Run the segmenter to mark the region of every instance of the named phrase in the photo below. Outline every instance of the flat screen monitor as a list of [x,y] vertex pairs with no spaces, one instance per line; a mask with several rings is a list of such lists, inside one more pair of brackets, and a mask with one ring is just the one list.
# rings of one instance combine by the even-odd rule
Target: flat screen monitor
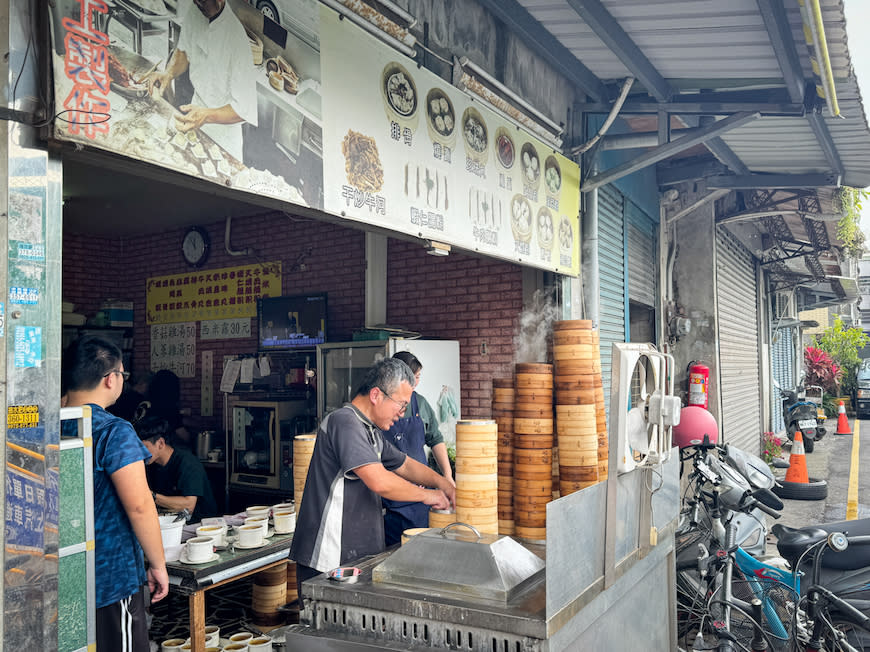
[[327,311],[327,294],[315,294],[261,298],[258,302],[258,334],[260,351],[280,351],[311,347],[325,342]]

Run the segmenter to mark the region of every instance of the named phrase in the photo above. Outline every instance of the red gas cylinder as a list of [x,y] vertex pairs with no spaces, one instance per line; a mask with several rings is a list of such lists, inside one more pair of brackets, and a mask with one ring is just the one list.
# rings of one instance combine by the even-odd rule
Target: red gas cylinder
[[689,383],[687,404],[701,407],[707,410],[708,406],[708,399],[709,379],[710,371],[709,367],[701,363],[692,363],[689,368]]

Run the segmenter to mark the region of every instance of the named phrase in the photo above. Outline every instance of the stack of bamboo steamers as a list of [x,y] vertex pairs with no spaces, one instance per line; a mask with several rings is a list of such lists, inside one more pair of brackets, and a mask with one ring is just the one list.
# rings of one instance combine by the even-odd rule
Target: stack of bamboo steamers
[[608,453],[606,424],[598,332],[592,329],[592,321],[572,320],[554,323],[553,353],[554,365],[538,363],[516,364],[514,378],[493,380],[493,416],[497,426],[498,484],[498,533],[533,541],[546,540],[546,504],[556,497],[566,495],[606,479]]

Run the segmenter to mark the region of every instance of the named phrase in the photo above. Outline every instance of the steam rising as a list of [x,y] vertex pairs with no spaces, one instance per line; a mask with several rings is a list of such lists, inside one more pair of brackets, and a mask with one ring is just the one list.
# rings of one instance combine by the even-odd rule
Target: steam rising
[[537,290],[533,296],[531,305],[524,309],[520,315],[518,329],[514,337],[515,363],[548,363],[547,349],[552,330],[553,322],[560,319],[560,309],[556,306],[551,291]]

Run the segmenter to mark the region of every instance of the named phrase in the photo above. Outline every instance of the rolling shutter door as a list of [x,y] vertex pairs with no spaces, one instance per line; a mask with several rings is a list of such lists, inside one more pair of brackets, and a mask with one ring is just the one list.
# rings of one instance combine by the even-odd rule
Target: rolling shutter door
[[[781,328],[775,332],[771,356],[772,378],[782,388],[790,388],[793,384],[794,370],[793,349],[793,333],[792,328]],[[775,383],[771,391],[771,404],[772,426],[773,431],[777,433],[785,430],[785,426],[782,411],[782,402]]]
[[625,249],[623,219],[624,200],[622,194],[610,185],[600,188],[598,192],[599,232],[599,266],[600,284],[599,331],[602,367],[602,376],[605,398],[605,405],[609,412],[610,402],[611,374],[611,342],[625,342],[625,274],[624,255]]
[[651,307],[655,307],[657,267],[655,224],[645,213],[630,200],[625,200],[625,212],[628,231],[628,287],[630,300]]
[[754,259],[736,239],[724,229],[718,229],[716,243],[717,307],[719,338],[719,361],[722,405],[721,430],[725,441],[754,454],[759,454],[761,428],[760,405],[761,401],[758,344],[757,290]]

